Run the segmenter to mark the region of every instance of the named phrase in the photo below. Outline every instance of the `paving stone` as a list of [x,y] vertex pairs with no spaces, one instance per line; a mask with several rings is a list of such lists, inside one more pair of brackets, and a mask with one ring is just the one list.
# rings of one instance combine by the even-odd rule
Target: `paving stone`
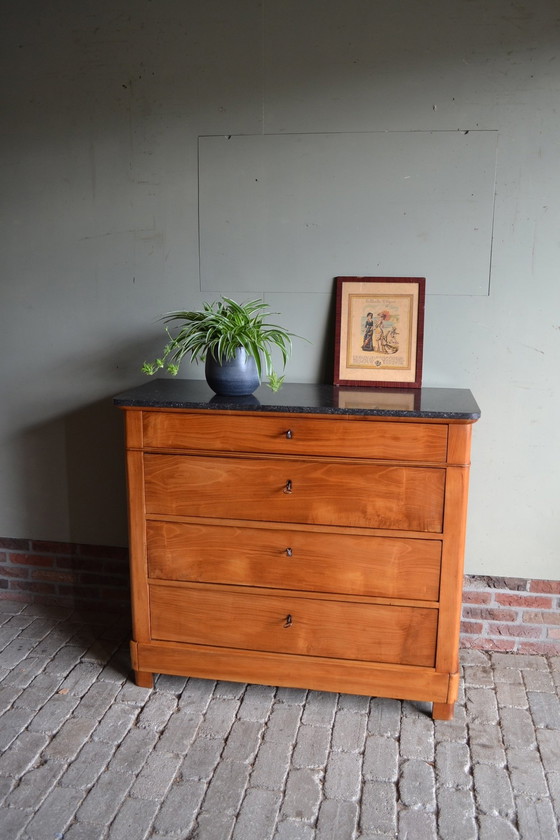
[[[54,656],[50,657],[52,655],[48,648],[48,644],[40,643],[35,650],[35,653],[41,655],[51,658],[45,668],[45,672],[57,674],[63,677],[68,675],[82,658],[83,652],[82,648],[75,646],[67,645],[61,646]],[[59,640],[53,640],[53,646],[59,644]]]
[[156,690],[166,693],[170,693],[176,695],[177,697],[181,695],[185,689],[189,678],[163,674],[159,674],[155,683]]
[[473,771],[476,801],[479,809],[483,814],[496,815],[512,819],[515,813],[515,807],[513,794],[509,776],[505,769],[485,764],[474,765]]
[[545,657],[533,654],[528,654],[491,652],[491,657],[493,664],[507,668],[549,671]]
[[400,701],[387,698],[372,698],[368,720],[368,733],[388,737],[398,737],[400,731],[401,711],[401,705]]
[[357,803],[351,802],[347,802],[325,799],[322,803],[320,807],[317,825],[316,840],[341,840],[353,837],[358,817],[358,808]]
[[0,666],[10,669],[25,660],[36,646],[36,640],[16,638],[5,646],[0,655]]
[[331,727],[332,725],[338,702],[338,695],[334,693],[314,691],[308,693],[302,718],[303,723],[310,725]]
[[151,827],[159,805],[158,801],[142,800],[129,798],[125,800],[107,834],[108,840],[131,840],[132,836],[136,840],[143,840],[149,836]]
[[12,743],[9,750],[0,755],[0,776],[11,776],[17,778],[21,776],[29,769],[33,766],[39,755],[47,744],[49,740],[48,736],[42,733],[22,731]]
[[327,761],[331,737],[331,731],[324,727],[306,725],[302,724],[299,729],[297,735],[297,740],[292,759],[293,766],[297,768],[324,768]]
[[548,792],[544,774],[538,750],[519,749],[517,750],[508,750],[507,755],[511,784],[516,795],[520,794],[535,797],[547,796]]
[[87,740],[96,726],[96,721],[86,718],[69,718],[64,724],[56,735],[51,741],[44,751],[44,755],[58,760],[69,761],[73,759],[79,752],[85,740]]
[[560,700],[556,694],[528,691],[529,708],[532,716],[535,727],[560,730]]
[[249,789],[242,805],[232,836],[233,840],[270,840],[273,835],[281,800],[280,796],[277,792],[268,790]]
[[234,699],[240,700],[242,697],[246,689],[246,685],[243,683],[228,681],[217,681],[214,690],[214,696],[218,697]]
[[364,748],[364,744],[366,735],[366,720],[364,715],[345,709],[338,709],[335,716],[331,745],[331,749],[349,752],[362,752]]
[[190,711],[204,713],[209,703],[212,698],[215,685],[215,681],[195,678],[189,678],[185,688],[179,699],[179,708],[186,708]]
[[177,699],[172,696],[155,692],[150,697],[141,712],[137,720],[137,725],[142,728],[148,728],[153,729],[157,732],[161,732],[165,726],[171,715],[177,707]]
[[520,684],[506,683],[499,683],[496,687],[496,696],[499,707],[511,707],[528,708],[528,703],[527,694],[524,686]]
[[449,743],[439,743],[436,750],[436,777],[439,784],[450,787],[469,789],[472,785],[472,778],[470,772],[470,754],[467,744]]
[[367,738],[364,756],[363,769],[363,774],[364,778],[373,780],[395,782],[398,776],[399,750],[399,745],[395,739],[372,735]]
[[434,772],[432,766],[425,762],[417,760],[408,760],[403,763],[400,776],[399,785],[400,798],[405,806],[412,807],[420,807],[429,810],[435,809],[435,795]]
[[61,786],[87,790],[92,786],[100,774],[105,769],[115,751],[113,745],[97,742],[87,741],[84,745],[76,759],[72,762],[60,780]]
[[434,724],[432,720],[426,716],[419,716],[415,717],[403,716],[401,724],[400,741],[400,753],[402,758],[419,759],[426,761],[432,761],[434,757]]
[[500,720],[504,743],[507,748],[532,749],[536,744],[536,735],[531,716],[527,710],[512,708],[504,708],[501,712]]
[[198,738],[189,749],[181,766],[181,772],[184,778],[199,779],[206,780],[210,779],[219,760],[224,747],[224,743],[222,739]]
[[111,771],[134,774],[138,773],[147,759],[158,739],[158,735],[154,730],[134,729],[129,731],[117,749],[110,763],[110,767]]
[[79,662],[66,677],[61,685],[61,689],[78,696],[82,697],[94,683],[99,675],[101,669],[99,665],[89,662]]
[[523,677],[519,667],[508,667],[508,668],[498,665],[493,666],[494,680],[495,685],[504,683],[524,685]]
[[461,648],[459,652],[461,665],[466,666],[470,665],[473,666],[487,666],[490,662],[489,655],[483,651],[480,651],[475,649]]
[[[49,662],[48,657],[32,655],[26,658],[14,667],[9,666],[9,672],[4,678],[3,683],[7,685],[12,685],[24,688],[28,686],[37,675],[44,671]],[[0,668],[2,666],[0,661]]]
[[256,685],[249,685],[244,695],[240,706],[236,715],[242,720],[265,722],[268,718],[274,701],[275,689],[272,687]]
[[59,692],[63,695],[65,692],[61,685],[61,676],[39,673],[20,694],[14,702],[15,706],[26,708],[38,712],[43,708],[46,702]]
[[364,784],[362,800],[360,827],[362,833],[370,832],[378,834],[386,833],[392,836],[396,836],[397,824],[397,796],[396,787],[393,783],[378,781],[369,781]]
[[434,840],[437,836],[435,814],[419,809],[406,808],[399,812],[398,825],[398,834],[399,840]]
[[225,812],[235,816],[238,811],[246,789],[251,768],[244,762],[223,760],[219,764],[211,780],[201,809],[210,813]]
[[468,687],[466,690],[467,707],[469,719],[475,722],[484,723],[497,723],[498,719],[498,712],[495,693],[491,688],[482,688]]
[[480,724],[474,723],[469,726],[469,745],[471,757],[473,763],[479,763],[490,764],[498,766],[504,766],[506,762],[505,748],[502,742],[502,735],[501,728],[492,724]]
[[325,794],[327,798],[355,801],[359,798],[361,787],[361,776],[362,756],[352,753],[338,753],[332,752],[329,757],[327,764],[325,780]]
[[234,760],[248,763],[253,761],[261,742],[264,724],[259,721],[236,720],[233,725],[227,739],[226,745],[223,754],[223,758],[227,760]]
[[92,826],[82,823],[75,822],[67,828],[64,834],[63,840],[106,840],[107,834],[108,831],[98,826],[92,829]]
[[305,703],[309,692],[305,689],[301,689],[285,687],[280,687],[276,689],[275,699],[280,703],[285,703],[289,705],[297,705],[301,706]]
[[274,741],[284,743],[288,741],[294,744],[302,713],[302,708],[298,705],[291,705],[275,703],[267,723],[264,738],[265,742]]
[[55,787],[41,805],[25,829],[26,840],[49,840],[64,836],[65,829],[72,820],[78,806],[82,799],[82,792],[68,788]]
[[162,800],[178,773],[181,762],[180,756],[154,751],[148,758],[130,791],[131,796],[145,799]]
[[2,808],[0,811],[0,837],[5,838],[17,838],[21,836],[21,832],[25,826],[30,821],[32,814],[28,811],[15,808]]
[[528,691],[539,691],[553,693],[555,692],[555,685],[551,674],[545,671],[540,671],[525,669],[522,675],[525,686]]
[[179,834],[183,837],[187,837],[193,826],[203,798],[207,790],[206,782],[194,780],[184,780],[173,783],[156,818],[154,825],[156,831],[164,835],[171,834]]
[[560,732],[540,728],[537,732],[537,740],[542,761],[545,771],[552,773],[556,772],[560,773]]
[[283,744],[273,741],[265,741],[261,746],[256,757],[250,782],[252,787],[263,788],[282,792],[288,772],[293,748],[290,740]]
[[477,829],[475,821],[475,811],[472,791],[439,788],[438,793],[438,840],[477,840]]
[[232,727],[236,717],[237,710],[239,706],[239,700],[230,698],[219,698],[215,697],[209,704],[198,732],[201,736],[217,738],[226,738]]
[[118,701],[122,703],[127,703],[143,707],[151,695],[153,691],[152,689],[139,686],[129,680],[122,687],[116,696]]
[[[230,840],[235,824],[235,817],[229,814],[218,813],[212,814],[205,812],[201,812],[197,818],[195,827],[192,833],[192,840]],[[250,835],[251,839],[254,836]]]
[[273,840],[315,840],[316,831],[310,826],[297,820],[285,819],[277,824],[275,832],[273,836]]
[[115,816],[135,779],[131,775],[112,771],[110,768],[101,774],[96,784],[89,792],[76,813],[78,821],[104,826],[109,825]]
[[156,745],[156,749],[160,751],[184,755],[187,751],[194,740],[202,720],[202,715],[197,712],[193,713],[186,709],[181,709],[173,713],[163,731]]
[[[508,821],[500,817],[487,815],[479,815],[479,831],[478,840],[518,840],[519,836],[517,829]],[[534,840],[537,840],[535,836]]]
[[95,682],[88,690],[82,698],[75,712],[76,716],[91,717],[100,720],[113,703],[118,692],[118,687],[113,684],[105,682]]
[[368,714],[371,700],[370,696],[359,695],[339,694],[338,708],[366,715]]
[[316,820],[322,796],[322,776],[318,771],[306,768],[293,769],[288,776],[281,812],[282,817],[301,820],[311,824]]
[[521,838],[545,840],[558,840],[559,835],[557,822],[550,802],[545,799],[534,799],[520,795],[517,799],[517,813],[518,825]]
[[105,714],[93,734],[94,740],[103,741],[109,744],[118,745],[132,726],[138,714],[137,708],[127,704],[114,702]]
[[556,772],[554,773],[548,773],[547,780],[552,804],[558,823],[560,824],[560,772]]
[[466,664],[463,668],[463,681],[465,686],[486,687],[493,687],[494,683],[493,671],[490,664],[479,665],[481,664],[474,665]]
[[[0,685],[0,715],[9,709],[17,700],[23,692],[21,688],[14,686],[6,685],[4,686]],[[23,705],[21,704],[16,704],[17,705]]]
[[5,802],[6,806],[23,809],[36,810],[57,782],[64,771],[64,764],[51,760],[44,761],[38,766],[28,771],[22,778],[18,786],[14,788],[6,798]]
[[[467,742],[467,726],[466,715],[460,717],[464,719],[460,719],[456,711],[454,719],[450,721],[442,721],[438,720],[434,721],[434,737],[436,742],[444,741]],[[464,712],[465,709],[460,710]]]

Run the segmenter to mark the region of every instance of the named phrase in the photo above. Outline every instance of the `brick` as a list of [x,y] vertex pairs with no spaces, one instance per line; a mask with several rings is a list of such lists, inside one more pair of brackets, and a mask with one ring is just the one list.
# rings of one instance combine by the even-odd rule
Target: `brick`
[[463,604],[488,604],[491,602],[492,596],[489,592],[463,590]]
[[488,607],[475,607],[467,606],[463,608],[462,614],[465,619],[476,619],[484,621],[492,621],[513,622],[517,620],[518,616],[518,611],[514,610]]
[[426,762],[418,760],[408,760],[402,764],[399,787],[400,797],[404,805],[410,807],[419,807],[429,810],[435,810],[434,783],[434,774],[432,766]]
[[231,840],[271,840],[273,835],[281,798],[278,793],[268,790],[249,789],[241,807]]
[[520,642],[518,646],[518,650],[520,654],[539,655],[545,655],[549,656],[556,655],[560,655],[560,642],[558,643],[550,639],[539,642]]
[[491,622],[488,627],[488,633],[493,636],[508,636],[514,638],[525,638],[538,639],[543,637],[543,628],[539,626],[526,625],[506,624]]
[[[397,798],[396,787],[393,783],[378,781],[369,781],[364,784],[360,826],[362,833],[371,832],[377,834],[385,834],[396,837],[397,823]],[[339,839],[333,835],[333,840]],[[344,835],[339,835],[341,840]]]
[[475,822],[475,811],[472,791],[462,790],[456,790],[449,788],[441,788],[438,792],[438,840],[477,840],[477,828]]
[[547,593],[560,594],[560,580],[532,580],[529,584],[529,591],[539,593]]
[[154,825],[155,830],[163,835],[172,834],[179,834],[183,837],[188,837],[194,825],[195,818],[207,789],[205,782],[193,780],[184,780],[174,782],[157,815]]
[[560,613],[553,611],[524,611],[522,615],[522,619],[524,623],[535,624],[556,625],[560,625]]
[[363,774],[364,778],[370,780],[396,782],[398,775],[399,749],[397,741],[391,738],[373,735],[368,737],[366,743],[363,766]]
[[470,638],[467,636],[462,636],[460,640],[461,647],[469,647],[476,650],[493,651],[509,651],[513,652],[516,644],[516,642],[511,639],[501,638],[497,639],[493,639],[486,637],[478,638]]
[[522,595],[510,593],[496,593],[495,597],[496,603],[505,606],[512,606],[533,609],[552,609],[552,598],[530,594],[526,595]]
[[483,624],[480,622],[462,620],[460,623],[460,630],[461,634],[467,634],[478,635],[482,634],[483,630]]
[[46,554],[20,553],[10,552],[9,559],[10,563],[20,565],[24,565],[36,567],[52,567],[54,564],[54,558]]
[[325,779],[325,794],[327,798],[334,799],[356,801],[360,795],[362,756],[352,753],[342,753],[331,752],[327,764]]
[[137,840],[143,840],[151,834],[151,827],[160,803],[153,801],[128,798],[124,802],[117,815],[109,833],[110,840],[129,840],[133,837]]
[[359,752],[363,751],[366,734],[366,720],[364,715],[344,709],[339,709],[336,714],[334,724],[331,747],[332,749],[350,752]]

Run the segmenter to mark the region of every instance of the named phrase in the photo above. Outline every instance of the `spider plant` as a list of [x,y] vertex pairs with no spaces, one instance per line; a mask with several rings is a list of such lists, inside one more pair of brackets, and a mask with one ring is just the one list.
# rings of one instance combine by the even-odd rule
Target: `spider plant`
[[162,357],[150,362],[145,362],[142,368],[144,373],[151,375],[164,368],[173,375],[177,374],[184,356],[189,354],[193,362],[202,362],[209,354],[218,362],[234,359],[239,348],[243,348],[248,356],[254,358],[259,378],[263,375],[263,358],[264,370],[269,379],[269,384],[275,391],[282,385],[284,377],[280,377],[273,369],[271,350],[274,346],[279,349],[284,367],[290,355],[292,346],[291,338],[296,335],[267,320],[270,314],[268,304],[258,298],[241,304],[227,297],[223,297],[220,301],[203,304],[202,311],[179,311],[168,313],[162,319],[166,325],[175,325],[177,331],[173,333],[168,326],[164,327],[170,339],[164,349]]

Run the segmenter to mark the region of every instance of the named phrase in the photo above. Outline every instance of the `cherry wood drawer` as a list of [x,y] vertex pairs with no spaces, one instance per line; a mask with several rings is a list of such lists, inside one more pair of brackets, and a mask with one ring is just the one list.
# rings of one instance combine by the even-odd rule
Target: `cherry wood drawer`
[[423,423],[406,423],[328,418],[323,419],[292,417],[217,415],[145,411],[143,415],[143,435],[144,447],[150,449],[177,449],[305,455],[327,455],[331,457],[363,457],[377,459],[421,461],[445,463],[447,452],[447,426]]
[[238,519],[407,530],[439,533],[442,529],[445,470],[440,468],[391,466],[315,460],[239,458],[146,454],[144,458],[146,510],[148,514],[185,515]]
[[401,606],[391,606],[291,597],[287,594],[263,595],[210,587],[187,587],[152,585],[150,589],[150,606],[152,638],[163,641],[175,641],[240,649],[434,667],[438,613],[436,609]]
[[176,580],[278,588],[421,600],[438,600],[439,582],[441,559],[441,542],[429,539],[401,539],[277,529],[228,526],[158,521],[147,521],[148,575],[153,579]]

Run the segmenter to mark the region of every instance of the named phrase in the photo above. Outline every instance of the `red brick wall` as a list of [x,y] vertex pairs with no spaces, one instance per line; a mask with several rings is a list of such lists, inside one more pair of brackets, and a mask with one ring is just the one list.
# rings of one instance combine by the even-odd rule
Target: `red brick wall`
[[[128,549],[66,543],[0,538],[0,597],[28,602],[32,601],[88,609],[102,609],[113,612],[129,608]],[[560,655],[560,581],[553,581],[482,576],[466,576],[464,582],[461,647],[469,648],[542,654]]]

